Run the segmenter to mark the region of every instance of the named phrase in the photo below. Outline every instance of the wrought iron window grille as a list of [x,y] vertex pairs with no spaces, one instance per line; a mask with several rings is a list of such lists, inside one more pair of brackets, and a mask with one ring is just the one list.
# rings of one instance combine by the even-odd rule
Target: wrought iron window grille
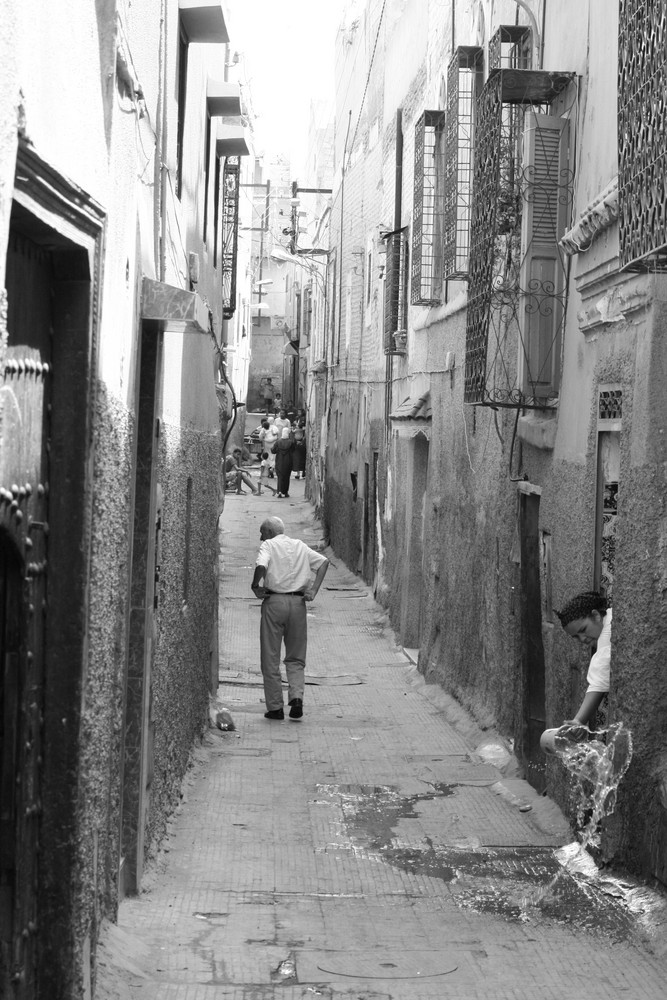
[[225,161],[222,186],[222,246],[221,263],[222,285],[222,314],[224,321],[233,318],[236,306],[236,284],[238,241],[240,158],[236,156],[228,156]]
[[475,144],[465,368],[464,401],[483,405],[541,409],[552,406],[558,397],[561,334],[566,301],[564,256],[558,242],[568,224],[573,194],[573,173],[568,164],[568,120],[546,114],[550,103],[573,80],[575,75],[500,69],[491,74],[478,100]]
[[618,110],[619,204],[619,246],[620,262],[622,270],[667,272],[667,147],[664,142],[667,129],[667,3],[663,0],[620,0],[619,23]]
[[444,144],[445,112],[424,110],[415,127],[414,185],[411,278],[411,304],[433,304],[441,301],[443,274],[442,252],[444,216],[444,169],[445,161]]
[[511,69],[528,70],[532,69],[532,32],[528,26],[520,25],[501,25],[489,41],[489,75],[493,70],[504,69]]
[[384,278],[385,282],[384,295],[384,354],[404,354],[407,341],[407,297],[408,275],[408,246],[407,227],[383,235],[387,248]]
[[449,64],[447,76],[447,96],[446,109],[447,119],[445,149],[445,182],[444,279],[467,279],[468,268],[473,171],[473,151],[475,103],[482,86],[483,60],[483,49],[476,47],[459,47]]

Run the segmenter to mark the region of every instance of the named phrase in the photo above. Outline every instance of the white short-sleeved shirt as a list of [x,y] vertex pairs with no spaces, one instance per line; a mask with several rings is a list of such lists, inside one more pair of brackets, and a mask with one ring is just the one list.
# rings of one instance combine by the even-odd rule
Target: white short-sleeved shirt
[[327,561],[326,557],[312,549],[299,539],[281,534],[262,542],[257,555],[256,566],[262,566],[266,568],[264,588],[280,593],[287,593],[305,589],[318,569]]
[[597,648],[590,661],[587,676],[588,692],[608,692],[610,687],[611,634],[612,612],[610,607],[603,617],[603,627],[597,642]]

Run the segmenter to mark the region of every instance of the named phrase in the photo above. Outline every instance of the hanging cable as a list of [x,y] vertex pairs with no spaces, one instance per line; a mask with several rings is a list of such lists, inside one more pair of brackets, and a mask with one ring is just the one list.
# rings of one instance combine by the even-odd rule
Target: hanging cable
[[[355,130],[350,148],[349,157],[351,157],[360,123],[363,109],[368,88],[379,38],[384,13],[386,6],[386,0],[384,0],[380,14],[378,25],[367,77],[362,98]],[[345,152],[343,158],[343,168],[345,164]]]

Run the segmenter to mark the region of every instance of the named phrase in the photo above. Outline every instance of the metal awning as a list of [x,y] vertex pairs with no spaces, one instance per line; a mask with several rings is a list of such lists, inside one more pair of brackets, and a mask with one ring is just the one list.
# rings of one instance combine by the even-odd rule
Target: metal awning
[[236,84],[209,78],[207,82],[207,94],[206,99],[208,112],[213,117],[219,116],[232,117],[237,117],[241,115],[241,102],[240,87]]
[[228,43],[230,39],[227,28],[226,18],[221,0],[179,0],[179,16],[189,42],[194,43]]
[[249,155],[249,150],[246,139],[246,131],[242,125],[227,125],[219,124],[217,129],[216,154],[218,157],[225,156],[240,156]]
[[141,313],[142,320],[149,320],[159,323],[166,329],[208,334],[210,326],[209,311],[200,296],[196,293],[149,278],[144,276],[142,284]]

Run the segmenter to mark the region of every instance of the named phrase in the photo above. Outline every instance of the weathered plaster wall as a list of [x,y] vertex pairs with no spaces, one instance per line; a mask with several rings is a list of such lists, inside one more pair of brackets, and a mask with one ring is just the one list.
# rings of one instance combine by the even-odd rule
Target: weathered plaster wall
[[101,918],[116,909],[121,805],[123,689],[127,620],[127,586],[130,552],[130,505],[132,490],[132,452],[134,420],[122,403],[109,395],[102,383],[98,387],[95,434],[95,485],[93,511],[89,621],[89,657],[86,668],[79,738],[79,784],[76,851],[75,908],[72,918],[73,939],[79,943],[73,957],[72,976],[79,982],[72,995],[84,994],[82,985],[89,970],[85,968],[85,949],[93,946]]
[[[123,729],[123,677],[127,654],[127,618],[134,487],[133,442],[139,358],[139,290],[143,274],[188,287],[187,250],[197,250],[202,260],[200,291],[220,332],[220,284],[211,255],[212,213],[204,246],[202,180],[207,74],[221,75],[221,47],[191,46],[184,193],[180,204],[175,196],[177,0],[167,0],[167,111],[169,144],[163,159],[173,173],[165,181],[168,220],[161,261],[158,242],[161,163],[155,152],[156,133],[162,124],[160,94],[161,0],[136,5],[75,0],[67,5],[46,5],[36,0],[18,4],[0,0],[3,23],[0,59],[0,267],[3,274],[18,136],[31,143],[48,164],[100,203],[106,222],[100,296],[99,350],[89,380],[98,387],[89,463],[92,525],[71,525],[76,544],[90,544],[84,560],[90,574],[86,608],[82,612],[88,652],[84,663],[72,663],[72,670],[83,670],[81,731],[70,734],[78,767],[68,778],[76,788],[76,816],[67,820],[74,829],[75,869],[57,873],[71,892],[72,908],[51,932],[67,977],[57,984],[62,996],[81,996],[91,975],[98,922],[115,913],[118,872]],[[163,556],[153,680],[154,771],[151,788],[147,851],[153,851],[176,801],[192,743],[205,726],[216,606],[216,525],[220,504],[220,420],[214,385],[215,357],[211,339],[202,333],[195,342],[187,335],[166,334],[165,382],[158,386],[164,429],[158,474],[163,493]],[[145,110],[116,80],[117,46],[129,57],[145,101]],[[188,599],[184,601],[184,501],[187,477],[192,478]],[[73,383],[71,392],[84,393],[85,387]]]
[[[552,612],[573,595],[591,588],[594,579],[599,391],[609,383],[622,387],[623,405],[614,587],[614,631],[610,709],[612,722],[621,720],[634,733],[635,757],[622,788],[616,815],[606,825],[602,852],[643,873],[667,879],[667,760],[664,749],[667,702],[665,659],[665,437],[667,433],[665,331],[667,324],[665,281],[618,272],[618,228],[611,224],[587,251],[570,260],[558,410],[539,418],[463,403],[466,313],[465,287],[450,283],[448,306],[409,309],[407,355],[393,360],[393,407],[402,401],[417,378],[430,378],[432,414],[424,514],[424,576],[421,609],[420,669],[461,701],[483,725],[495,725],[508,737],[520,738],[526,725],[520,559],[517,479],[534,485],[539,496],[539,531],[550,540],[551,560],[543,565],[541,585],[546,725],[556,725],[575,714],[585,691],[589,652],[570,641]],[[353,570],[363,558],[362,522],[350,499],[349,475],[378,454],[378,551],[376,591],[400,634],[413,610],[407,588],[408,529],[414,525],[410,488],[410,443],[402,437],[387,450],[381,283],[358,324],[354,310],[357,291],[347,244],[367,245],[374,225],[392,225],[395,176],[395,107],[403,107],[403,223],[410,225],[414,118],[426,106],[435,107],[451,45],[485,45],[500,24],[515,23],[515,3],[456,4],[456,30],[452,39],[451,8],[428,4],[428,43],[414,75],[406,71],[423,40],[417,28],[424,5],[389,4],[387,23],[380,33],[358,138],[365,153],[353,154],[345,175],[345,213],[341,224],[334,203],[330,240],[342,289],[351,288],[353,322],[340,365],[332,370],[327,449],[326,513],[331,542]],[[553,108],[571,119],[574,219],[617,174],[617,61],[617,7],[593,0],[588,4],[544,5],[544,69],[577,73],[577,79]],[[369,70],[363,55],[375,39],[370,6],[340,52],[338,84],[343,97]],[[530,776],[571,812],[571,785],[559,761],[545,759]],[[389,55],[397,23],[407,50],[399,72]],[[340,164],[346,125],[345,108],[338,102],[337,153]],[[332,357],[338,340],[336,323],[330,332]],[[453,371],[445,371],[448,351],[457,359]]]
[[[147,822],[146,850],[151,855],[164,833],[168,817],[178,803],[181,782],[189,761],[193,741],[202,734],[206,724],[213,634],[210,627],[215,619],[218,497],[219,441],[217,436],[164,423],[162,432],[159,462],[159,480],[162,492],[162,532],[156,618],[157,628],[152,676],[153,766]],[[191,480],[191,509],[189,525],[186,516],[188,480]]]
[[610,829],[606,845],[608,852],[618,851],[632,870],[649,872],[667,883],[667,762],[664,735],[667,730],[667,670],[665,666],[667,576],[665,515],[667,408],[664,388],[667,376],[667,281],[657,275],[651,282],[653,302],[646,329],[638,336],[636,373],[630,415],[630,425],[622,461],[622,481],[619,500],[617,551],[617,576],[614,593],[614,630],[611,701],[614,719],[621,719],[634,735],[634,757],[625,782],[616,823]]

